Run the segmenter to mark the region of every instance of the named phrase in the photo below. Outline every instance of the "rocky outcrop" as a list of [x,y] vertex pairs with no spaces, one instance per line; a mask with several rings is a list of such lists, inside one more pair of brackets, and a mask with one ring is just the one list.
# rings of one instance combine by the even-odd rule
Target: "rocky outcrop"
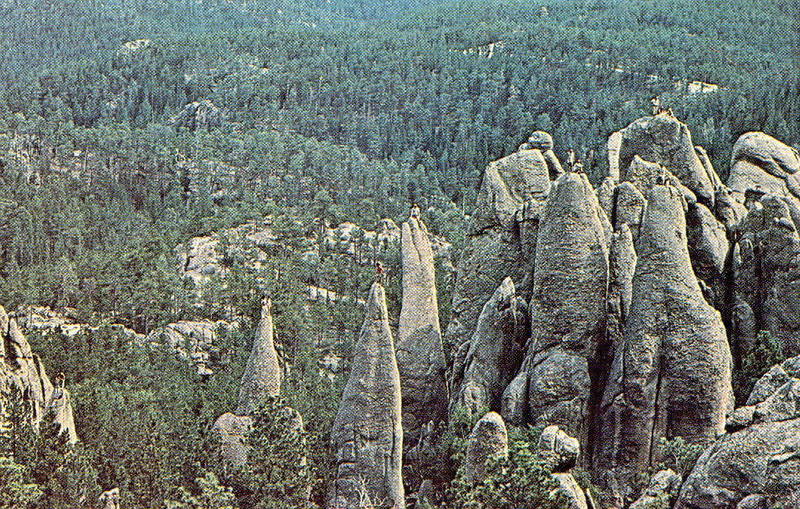
[[731,167],[727,184],[741,203],[744,199],[744,194],[749,190],[756,190],[762,192],[784,197],[800,198],[800,155],[797,150],[762,132],[748,132],[739,137],[733,148]]
[[622,344],[615,351],[615,358],[601,407],[602,420],[600,446],[593,465],[601,483],[609,490],[629,496],[634,477],[661,461],[659,440],[680,437],[693,444],[711,444],[724,430],[725,414],[732,409],[731,358],[724,327],[719,314],[705,300],[689,259],[683,201],[680,191],[673,187],[658,185],[649,191],[640,234],[636,244],[638,258],[633,279],[631,306],[625,324]]
[[282,372],[274,339],[274,329],[271,311],[271,300],[265,297],[262,301],[261,317],[258,324],[252,349],[240,385],[240,389],[236,413],[240,415],[250,415],[257,411],[269,398],[277,397],[280,393],[282,378]]
[[630,505],[629,509],[662,509],[667,507],[671,507],[678,495],[681,484],[681,476],[670,469],[666,469],[658,472],[652,476],[647,487],[642,495],[634,503]]
[[545,428],[540,437],[538,444],[539,451],[551,464],[552,477],[558,485],[551,493],[551,498],[560,497],[563,501],[565,509],[589,509],[590,505],[586,494],[570,471],[577,463],[580,453],[580,446],[578,440],[564,433],[558,426],[553,425]]
[[388,320],[384,288],[378,283],[373,283],[368,300],[365,319],[355,348],[351,371],[331,432],[332,447],[336,454],[334,476],[327,504],[328,509],[361,509],[376,504],[401,509],[406,506],[402,475],[403,432],[401,418],[401,396],[400,379],[395,356],[393,339]]
[[698,155],[687,126],[669,114],[659,114],[655,116],[640,118],[621,131],[622,139],[619,150],[620,181],[628,180],[627,175],[630,166],[636,156],[643,160],[663,166],[703,203],[713,207],[715,191],[714,183],[720,181],[709,162],[707,167]]
[[[770,369],[755,385],[746,406],[737,409],[728,421],[728,428],[733,432],[723,437],[704,452],[682,487],[677,507],[681,509],[708,509],[735,506],[749,496],[751,502],[756,498],[768,498],[773,501],[790,498],[800,484],[800,357],[793,357]],[[765,507],[777,507],[777,501],[773,504]]]
[[238,324],[221,320],[215,322],[207,320],[182,320],[153,330],[144,338],[145,342],[156,347],[166,346],[172,349],[180,359],[192,362],[196,367],[199,374],[206,376],[212,374],[213,359],[218,356],[218,331],[228,331],[238,327]]
[[568,173],[558,179],[544,211],[538,235],[533,294],[530,305],[531,336],[523,368],[503,395],[503,416],[516,424],[529,423],[536,425],[557,424],[580,439],[586,446],[591,412],[589,403],[594,383],[603,383],[592,378],[603,369],[595,364],[605,362],[605,330],[608,283],[608,263],[607,222],[592,188],[584,174]]
[[487,410],[500,412],[502,393],[517,372],[524,356],[524,348],[528,333],[527,306],[524,300],[517,295],[515,286],[511,278],[506,278],[483,308],[474,334],[469,342],[465,343],[455,357],[453,370],[454,374],[453,397],[451,405],[451,412],[456,413],[461,409],[470,414]]
[[30,418],[37,429],[43,422],[48,421],[57,423],[61,432],[67,435],[70,444],[78,441],[74,420],[70,394],[64,386],[63,376],[59,376],[55,385],[51,382],[39,357],[32,350],[26,338],[19,327],[15,318],[9,318],[4,308],[0,305],[0,416],[4,415],[5,410],[10,402],[9,398],[23,397],[31,411]]
[[522,150],[489,164],[484,174],[476,208],[471,218],[467,233],[468,239],[460,260],[452,297],[451,316],[445,336],[445,346],[451,352],[457,352],[459,347],[470,340],[476,328],[480,313],[494,291],[506,277],[511,277],[519,294],[526,298],[529,294],[540,211],[550,191],[550,167],[541,150],[532,148]]
[[505,423],[500,415],[495,412],[489,412],[476,423],[468,439],[466,454],[464,462],[464,473],[466,481],[472,484],[478,484],[487,479],[491,475],[492,462],[506,458],[508,454],[508,436]]
[[400,375],[402,395],[402,413],[404,433],[404,441],[406,448],[416,445],[421,426],[429,422],[441,423],[446,419],[448,399],[446,380],[446,363],[440,328],[433,253],[426,226],[417,217],[412,217],[402,225],[401,253],[402,257],[402,305],[400,314],[396,350],[397,363]]
[[737,300],[737,307],[732,338],[741,356],[747,355],[758,331],[767,330],[781,342],[786,356],[800,353],[800,255],[800,237],[792,212],[792,200],[782,196],[768,194],[748,200],[749,212],[739,226],[738,256],[734,269],[735,296]]
[[212,101],[205,99],[198,101],[194,101],[186,104],[183,108],[172,120],[172,125],[179,128],[185,128],[193,131],[197,129],[207,129],[220,127],[224,120],[225,116],[222,110],[215,105]]

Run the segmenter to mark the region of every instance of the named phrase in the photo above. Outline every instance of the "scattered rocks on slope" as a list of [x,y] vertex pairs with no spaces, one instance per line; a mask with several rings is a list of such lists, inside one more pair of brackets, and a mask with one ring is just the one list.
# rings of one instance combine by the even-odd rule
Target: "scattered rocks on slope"
[[373,283],[368,300],[365,319],[354,354],[350,376],[346,385],[331,434],[332,445],[336,456],[336,467],[327,505],[328,509],[361,509],[373,503],[381,503],[397,509],[405,508],[405,496],[402,478],[403,431],[401,417],[401,396],[400,379],[395,356],[392,334],[389,326],[384,289],[379,283]]
[[402,389],[404,441],[406,449],[417,444],[421,427],[428,422],[441,423],[446,419],[448,397],[446,381],[446,363],[440,328],[434,266],[434,257],[426,227],[418,218],[412,217],[402,225],[401,253],[402,257],[402,304],[399,321],[396,355]]
[[453,368],[454,374],[453,397],[451,403],[451,414],[455,414],[460,408],[471,414],[488,410],[499,412],[501,408],[501,398],[504,390],[518,371],[524,356],[524,348],[528,335],[527,303],[517,295],[515,286],[511,278],[506,278],[485,305],[478,320],[477,328],[470,341],[464,344],[456,355]]
[[[714,509],[723,507],[746,506],[755,500],[769,498],[775,505],[756,507],[775,507],[781,499],[788,500],[800,484],[800,356],[791,358],[772,368],[757,382],[745,407],[738,408],[729,419],[728,425],[732,433],[724,436],[704,452],[683,485],[677,507],[679,509]],[[744,506],[741,501],[750,496],[750,500]]]
[[145,341],[154,346],[167,346],[176,352],[179,358],[193,362],[197,368],[198,373],[205,376],[211,374],[211,357],[217,355],[218,342],[217,335],[217,330],[230,330],[236,328],[238,324],[220,320],[215,322],[207,320],[183,320],[153,330],[146,336]]
[[594,463],[599,482],[611,491],[629,497],[634,477],[660,462],[659,439],[681,437],[692,444],[709,444],[724,431],[725,415],[732,409],[731,358],[724,327],[719,314],[705,300],[691,266],[687,244],[683,200],[678,189],[666,186],[656,186],[648,192],[647,204],[636,249],[638,257],[633,282],[631,307],[626,321],[622,345],[615,352],[615,359],[601,408],[602,419],[600,445]]
[[489,412],[476,423],[468,439],[467,448],[464,464],[464,472],[467,482],[478,484],[488,478],[491,473],[492,461],[506,458],[508,454],[508,436],[505,423],[500,415],[495,412]]
[[592,377],[604,369],[594,363],[604,363],[606,307],[608,284],[608,246],[606,236],[607,222],[585,174],[568,173],[559,178],[547,202],[540,225],[537,246],[533,293],[530,305],[532,335],[522,370],[503,395],[503,413],[506,419],[517,424],[528,422],[538,425],[557,424],[578,437],[586,446],[590,416],[589,402],[593,384]]

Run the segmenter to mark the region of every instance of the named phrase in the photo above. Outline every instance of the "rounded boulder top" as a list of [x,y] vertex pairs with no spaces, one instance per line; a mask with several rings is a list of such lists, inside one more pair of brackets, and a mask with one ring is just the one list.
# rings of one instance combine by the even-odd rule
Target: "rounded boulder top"
[[552,136],[548,133],[543,131],[534,131],[528,139],[528,144],[532,149],[536,149],[544,151],[553,149],[554,144]]

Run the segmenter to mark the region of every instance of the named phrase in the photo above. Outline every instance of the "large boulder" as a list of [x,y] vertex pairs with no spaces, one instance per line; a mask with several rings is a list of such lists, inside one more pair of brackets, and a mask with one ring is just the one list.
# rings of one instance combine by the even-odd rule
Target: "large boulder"
[[556,486],[550,494],[551,498],[559,497],[564,505],[564,509],[590,509],[590,499],[572,474],[571,469],[578,461],[580,450],[578,440],[564,433],[558,426],[553,425],[545,428],[540,437],[538,444],[539,453],[549,461],[552,478],[556,481]]
[[682,481],[681,476],[670,469],[666,469],[658,472],[652,476],[647,487],[644,492],[634,503],[629,506],[629,509],[663,509],[671,507],[678,495]]
[[550,191],[550,167],[541,150],[525,149],[489,164],[485,171],[475,210],[470,220],[467,235],[467,242],[460,259],[452,296],[451,316],[445,336],[445,345],[451,355],[473,336],[481,310],[495,290],[506,277],[511,277],[519,293],[526,298],[529,294],[540,210]]
[[740,136],[733,147],[731,167],[727,184],[740,201],[744,201],[744,194],[749,190],[757,190],[765,193],[797,199],[800,195],[800,155],[797,150],[762,132],[749,132]]
[[630,166],[636,156],[645,161],[662,165],[702,202],[709,206],[713,206],[715,190],[714,182],[719,180],[712,167],[706,167],[698,155],[687,126],[669,114],[658,115],[640,118],[621,131],[622,139],[619,150],[619,158],[620,180],[628,180],[627,175]]
[[448,400],[446,380],[446,363],[440,328],[434,266],[434,257],[426,227],[418,218],[412,217],[402,225],[401,253],[402,257],[402,304],[399,321],[396,355],[402,390],[404,442],[407,449],[416,445],[422,425],[432,421],[438,423],[446,419]]
[[366,307],[366,314],[358,342],[355,346],[351,370],[331,432],[331,439],[335,457],[334,477],[327,504],[328,509],[362,509],[379,503],[394,508],[401,509],[405,507],[405,495],[402,478],[403,434],[401,412],[401,387],[386,304],[384,288],[378,283],[373,283]]
[[606,235],[608,225],[594,192],[585,174],[567,173],[558,179],[544,211],[538,235],[533,294],[530,305],[531,323],[531,336],[523,369],[504,394],[504,417],[518,424],[527,422],[536,425],[557,424],[586,444],[591,411],[589,404],[595,375],[603,371],[595,362],[605,356],[606,342],[605,326],[608,283],[608,246]]
[[660,440],[682,437],[691,444],[711,444],[724,430],[726,413],[732,410],[731,356],[721,316],[706,301],[691,265],[687,243],[683,199],[679,189],[658,185],[649,190],[648,200],[636,249],[638,258],[634,275],[630,310],[626,319],[622,344],[615,351],[615,358],[601,407],[601,437],[594,463],[599,484],[623,497],[632,495],[636,477],[661,462]]
[[476,423],[468,439],[464,467],[464,474],[468,483],[477,484],[488,478],[491,473],[492,462],[508,457],[508,436],[505,423],[500,415],[495,412],[489,412]]
[[527,303],[517,295],[515,286],[511,278],[506,278],[483,308],[474,334],[469,342],[464,344],[456,356],[454,363],[454,382],[451,409],[454,413],[461,409],[471,414],[487,410],[500,411],[503,391],[519,369],[524,353],[524,347],[528,332],[527,323]]

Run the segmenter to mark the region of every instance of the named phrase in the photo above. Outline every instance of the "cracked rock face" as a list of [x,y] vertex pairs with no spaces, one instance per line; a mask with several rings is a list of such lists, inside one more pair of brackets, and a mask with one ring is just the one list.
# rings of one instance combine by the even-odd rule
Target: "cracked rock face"
[[70,443],[74,443],[78,441],[74,420],[70,393],[63,386],[63,380],[55,385],[51,382],[39,357],[32,350],[29,343],[14,318],[9,318],[4,308],[0,305],[0,415],[8,403],[8,398],[12,396],[11,389],[15,388],[19,397],[29,398],[32,411],[33,424],[37,427],[46,420],[57,423],[62,433],[66,434]]
[[470,414],[487,410],[500,411],[502,392],[517,372],[524,356],[524,346],[528,336],[527,307],[524,300],[517,295],[515,286],[511,278],[506,278],[491,297],[482,310],[475,333],[469,343],[465,343],[454,362],[455,381],[453,394],[452,410],[464,409]]
[[608,288],[608,246],[606,238],[607,222],[592,188],[584,174],[568,173],[559,178],[547,203],[539,230],[533,292],[530,305],[531,321],[531,337],[523,367],[504,395],[504,416],[513,422],[540,425],[557,424],[586,444],[590,414],[589,404],[594,364],[605,344],[606,301]]
[[800,377],[800,357],[793,357],[770,369],[756,384],[745,407],[738,408],[729,419],[728,426],[732,433],[724,436],[702,454],[684,484],[676,508],[681,509],[713,509],[721,507],[733,507],[747,499],[752,502],[754,498],[788,499],[800,484]]
[[401,509],[405,507],[405,496],[402,477],[403,432],[401,418],[401,388],[392,335],[389,325],[384,288],[378,283],[373,283],[366,307],[366,315],[356,347],[351,370],[331,432],[332,447],[336,455],[336,467],[327,505],[328,509],[361,509],[377,505]]
[[762,132],[748,132],[739,137],[733,148],[731,168],[727,183],[739,201],[743,201],[745,192],[749,190],[755,190],[780,196],[800,198],[800,155],[797,150]]
[[282,373],[274,340],[274,329],[271,311],[271,303],[270,299],[263,299],[262,304],[261,317],[257,328],[252,350],[241,381],[237,411],[237,415],[252,415],[271,397],[277,397],[280,393],[282,377]]
[[715,189],[714,182],[719,180],[708,162],[708,169],[697,153],[687,126],[671,115],[660,114],[655,116],[640,118],[621,131],[622,139],[619,150],[619,164],[621,180],[627,180],[626,175],[631,163],[636,156],[645,161],[662,165],[702,202],[713,206]]
[[468,230],[468,240],[458,265],[457,277],[453,291],[451,316],[445,336],[445,345],[452,354],[470,340],[476,328],[480,312],[495,290],[506,277],[511,277],[519,293],[525,297],[529,295],[540,210],[550,191],[550,166],[541,150],[526,149],[489,164],[484,174],[477,205]]
[[399,322],[397,348],[396,354],[402,389],[404,440],[407,448],[417,443],[420,428],[428,422],[441,422],[445,420],[447,409],[446,363],[439,320],[434,268],[434,258],[426,226],[414,216],[402,225],[401,245],[402,263],[402,305]]
[[720,315],[706,301],[691,266],[687,244],[682,198],[678,189],[666,186],[656,186],[648,192],[647,204],[636,249],[638,258],[634,275],[630,311],[626,320],[622,344],[615,352],[615,359],[601,408],[602,421],[600,446],[595,459],[595,467],[602,485],[625,496],[630,495],[633,477],[660,462],[659,440],[681,436],[689,443],[710,445],[724,430],[726,413],[732,409],[731,358],[727,339]]
[[738,243],[739,257],[735,269],[735,289],[741,320],[734,329],[733,339],[742,355],[746,354],[748,345],[753,340],[752,336],[760,330],[768,330],[780,341],[787,356],[800,353],[800,252],[800,239],[792,213],[791,202],[784,197],[767,194],[756,201],[749,202],[749,213],[740,226],[741,237]]
[[476,423],[468,439],[464,467],[467,481],[474,484],[480,483],[490,475],[491,461],[508,457],[508,437],[505,423],[500,415],[495,412],[489,412]]

